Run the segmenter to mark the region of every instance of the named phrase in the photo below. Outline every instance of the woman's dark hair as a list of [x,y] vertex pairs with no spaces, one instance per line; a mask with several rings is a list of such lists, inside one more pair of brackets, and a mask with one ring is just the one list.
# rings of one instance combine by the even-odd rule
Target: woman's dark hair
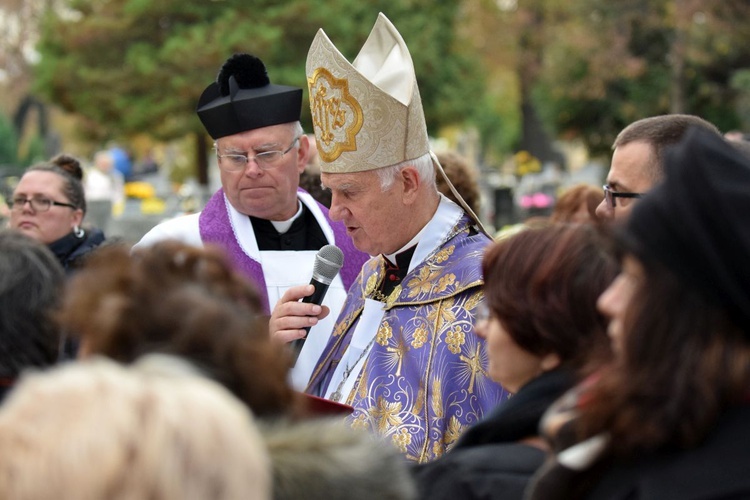
[[750,392],[750,348],[747,336],[730,318],[726,311],[694,287],[688,286],[672,272],[656,262],[643,262],[645,279],[638,286],[624,317],[622,353],[614,365],[603,373],[586,397],[587,401],[577,426],[581,438],[605,432],[611,436],[609,450],[614,455],[629,456],[660,449],[685,449],[693,447],[711,431],[716,420],[727,407],[745,400]]
[[52,316],[59,304],[64,280],[64,272],[59,262],[46,246],[18,232],[11,230],[1,230],[0,235],[0,377],[14,379],[24,369],[31,366],[42,367],[54,364],[59,357],[60,336]]
[[596,310],[596,300],[618,273],[617,260],[607,247],[598,229],[588,225],[558,224],[539,228],[524,230],[491,246],[484,257],[483,264],[485,298],[490,310],[500,321],[508,333],[519,346],[535,355],[558,354],[563,365],[577,371],[585,368],[589,361],[609,352],[609,341],[606,335],[606,319]]
[[131,362],[146,354],[157,353],[176,355],[189,360],[204,373],[229,389],[258,415],[294,414],[297,410],[294,392],[286,383],[289,361],[288,352],[271,340],[268,331],[268,318],[264,315],[259,296],[254,286],[235,272],[222,251],[215,247],[197,248],[174,241],[166,241],[130,253],[124,246],[114,245],[102,248],[92,255],[69,283],[59,320],[66,329],[81,338],[82,346],[91,354],[100,354],[122,362]]
[[82,183],[82,172],[79,161],[74,158],[67,155],[59,155],[48,163],[37,164],[26,169],[26,172],[37,171],[52,172],[59,176],[63,179],[63,192],[69,202],[77,208],[82,210],[85,215],[87,209],[84,189]]

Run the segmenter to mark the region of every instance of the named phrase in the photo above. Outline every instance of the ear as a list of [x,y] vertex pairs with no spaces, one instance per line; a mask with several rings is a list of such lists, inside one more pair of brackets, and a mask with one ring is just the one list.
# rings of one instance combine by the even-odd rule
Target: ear
[[302,134],[299,139],[299,143],[297,155],[297,164],[298,172],[301,174],[306,168],[310,152],[310,143],[306,134]]
[[73,212],[72,219],[72,227],[77,226],[81,227],[80,226],[84,217],[84,213],[81,209],[77,209]]
[[414,166],[409,165],[401,170],[400,174],[403,185],[403,199],[405,204],[410,204],[417,198],[421,184],[421,180],[417,170]]
[[554,353],[549,353],[542,357],[540,366],[543,371],[546,372],[550,371],[560,366],[561,360],[558,354]]

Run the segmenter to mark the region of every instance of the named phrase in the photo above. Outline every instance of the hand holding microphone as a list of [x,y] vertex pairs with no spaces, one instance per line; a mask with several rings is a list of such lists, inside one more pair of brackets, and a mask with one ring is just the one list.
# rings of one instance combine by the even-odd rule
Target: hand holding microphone
[[[300,302],[321,305],[328,289],[343,265],[344,257],[343,252],[337,247],[333,245],[325,245],[316,254],[311,282],[315,289],[312,294],[303,298]],[[306,337],[292,341],[292,347],[295,359],[296,359],[304,344]],[[304,329],[309,332],[310,326]]]

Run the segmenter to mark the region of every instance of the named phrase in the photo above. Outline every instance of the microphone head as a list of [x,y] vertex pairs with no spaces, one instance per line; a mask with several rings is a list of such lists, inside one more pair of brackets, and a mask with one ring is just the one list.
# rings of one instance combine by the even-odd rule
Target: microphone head
[[344,259],[343,251],[334,245],[325,245],[317,252],[315,259],[313,271],[313,277],[328,284],[334,279],[343,265]]

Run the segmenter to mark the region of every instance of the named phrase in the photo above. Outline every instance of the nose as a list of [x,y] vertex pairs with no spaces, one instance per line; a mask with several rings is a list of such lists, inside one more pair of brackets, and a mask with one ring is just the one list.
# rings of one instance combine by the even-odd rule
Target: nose
[[597,207],[595,211],[596,216],[600,219],[604,220],[613,219],[614,217],[614,209],[609,207],[605,199],[603,199]]
[[618,309],[618,302],[619,290],[622,283],[622,279],[619,275],[599,297],[596,304],[598,310],[606,317],[610,319],[616,316]]
[[263,171],[260,167],[255,158],[248,158],[248,160],[244,170],[244,175],[251,177],[258,177],[263,175]]
[[331,197],[331,202],[329,210],[329,214],[330,218],[334,221],[339,221],[343,220],[346,213],[346,209],[343,204],[338,201],[338,197],[334,192]]
[[26,199],[23,203],[21,207],[22,214],[23,213],[32,213],[36,210],[32,207],[32,203],[31,199]]

